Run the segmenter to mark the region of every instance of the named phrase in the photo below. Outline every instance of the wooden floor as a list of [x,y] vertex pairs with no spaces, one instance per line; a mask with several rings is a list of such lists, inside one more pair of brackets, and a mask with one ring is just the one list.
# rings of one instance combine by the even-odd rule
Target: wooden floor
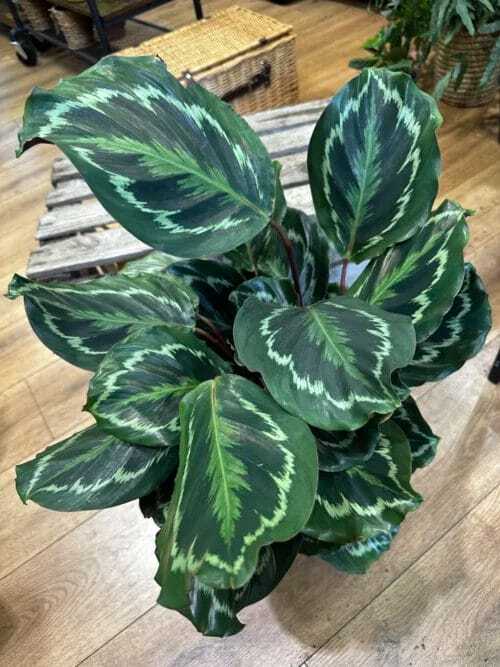
[[[490,291],[494,312],[494,327],[484,352],[453,377],[418,392],[421,408],[443,439],[435,464],[415,476],[415,487],[427,498],[421,509],[408,517],[391,551],[363,578],[344,576],[316,559],[299,559],[286,579],[268,599],[241,614],[248,625],[242,634],[223,641],[199,637],[182,617],[156,606],[154,526],[141,518],[135,503],[99,513],[54,514],[32,504],[24,507],[15,495],[13,466],[53,441],[84,426],[90,420],[82,411],[88,374],[53,357],[29,331],[21,304],[1,300],[0,341],[0,664],[6,667],[72,665],[170,665],[231,666],[342,665],[500,665],[500,390],[487,383],[486,374],[500,343],[500,153],[489,111],[443,108],[445,122],[439,137],[445,163],[439,198],[450,197],[477,211],[472,221],[468,257],[475,262]],[[2,294],[13,271],[23,272],[34,239],[36,220],[43,211],[55,149],[42,145],[15,161],[16,134],[25,98],[33,85],[53,86],[60,77],[79,71],[81,65],[66,54],[43,57],[43,66],[29,70],[17,63],[6,37],[0,35],[0,278]],[[298,35],[298,59],[302,101],[328,96],[353,75],[346,62],[359,53],[357,45],[374,32],[381,20],[362,9],[362,3],[309,0],[286,6],[240,0],[244,4],[293,24]],[[189,1],[178,0],[157,13],[176,26],[191,20]],[[225,0],[204,0],[209,13],[231,4]]]

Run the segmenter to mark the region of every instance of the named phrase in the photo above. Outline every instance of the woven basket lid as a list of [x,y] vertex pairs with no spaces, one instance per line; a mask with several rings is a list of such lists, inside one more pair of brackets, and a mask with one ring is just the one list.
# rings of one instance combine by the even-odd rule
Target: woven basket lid
[[259,14],[245,8],[235,6],[215,14],[210,19],[205,19],[144,42],[139,46],[122,50],[119,55],[131,56],[148,55],[158,55],[164,60],[169,70],[174,76],[179,77],[188,72],[195,74],[210,69],[290,33],[292,28],[268,16]]

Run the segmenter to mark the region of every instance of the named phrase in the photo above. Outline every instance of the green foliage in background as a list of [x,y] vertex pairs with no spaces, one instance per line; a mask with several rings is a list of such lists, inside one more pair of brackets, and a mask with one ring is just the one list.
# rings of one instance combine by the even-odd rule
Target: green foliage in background
[[[387,19],[388,24],[364,43],[363,47],[371,55],[367,58],[353,59],[349,65],[357,70],[372,67],[385,67],[395,71],[404,71],[417,79],[423,66],[428,61],[432,47],[439,40],[449,43],[457,33],[462,30],[473,36],[477,34],[494,34],[500,32],[500,0],[381,0],[374,5]],[[453,84],[455,88],[459,87],[467,70],[468,64],[466,57],[460,54],[455,64],[437,84],[433,93],[436,99],[440,99],[448,85]],[[489,61],[481,81],[481,86],[486,86],[497,73],[500,62],[500,36],[492,48]]]
[[333,97],[318,122],[309,145],[308,166],[316,219],[286,205],[277,164],[272,162],[258,136],[230,107],[197,85],[183,89],[158,59],[107,57],[80,75],[67,79],[50,91],[35,89],[26,105],[20,152],[40,142],[54,142],[73,161],[98,199],[126,229],[155,249],[148,257],[129,264],[121,273],[79,283],[37,283],[15,275],[8,290],[10,298],[23,297],[32,329],[47,346],[66,361],[93,371],[86,406],[96,424],[52,446],[16,469],[19,497],[58,511],[100,509],[137,499],[144,515],[159,524],[156,547],[160,604],[184,614],[204,635],[228,636],[242,629],[237,612],[273,591],[300,552],[319,557],[345,572],[362,573],[388,549],[406,515],[423,501],[411,482],[412,473],[433,460],[438,441],[411,396],[411,387],[445,378],[481,349],[490,326],[489,301],[475,269],[463,260],[469,211],[448,200],[435,207],[440,161],[436,132],[441,122],[434,100],[418,90],[409,76],[380,69],[366,70]]

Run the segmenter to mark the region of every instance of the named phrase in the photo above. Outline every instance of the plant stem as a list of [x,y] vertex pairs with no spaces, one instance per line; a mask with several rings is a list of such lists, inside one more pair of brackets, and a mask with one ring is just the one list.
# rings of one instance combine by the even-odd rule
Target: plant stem
[[271,225],[277,233],[281,241],[286,252],[292,275],[293,281],[299,307],[304,306],[300,285],[299,273],[293,250],[293,245],[288,236],[285,229],[278,223],[272,220]]
[[194,333],[203,338],[204,338],[220,351],[223,355],[231,361],[235,358],[231,349],[227,344],[222,337],[215,336],[202,329],[195,326]]
[[347,272],[349,264],[349,260],[345,258],[342,262],[342,266],[340,282],[340,290],[341,294],[345,294],[347,290]]
[[246,248],[247,252],[252,268],[252,270],[255,276],[257,276],[258,272],[252,248],[250,242],[246,242]]

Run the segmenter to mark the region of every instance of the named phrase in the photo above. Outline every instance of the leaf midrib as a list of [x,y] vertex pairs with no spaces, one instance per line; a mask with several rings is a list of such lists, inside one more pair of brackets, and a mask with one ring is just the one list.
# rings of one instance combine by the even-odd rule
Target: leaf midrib
[[371,127],[369,127],[367,146],[364,164],[363,174],[360,186],[360,194],[352,225],[349,245],[346,258],[350,259],[356,239],[356,234],[361,221],[361,211],[364,205],[365,193],[367,186],[368,176],[368,165],[372,163],[373,158],[374,140],[374,133]]
[[216,387],[217,381],[215,378],[212,382],[210,389],[210,398],[211,420],[213,425],[211,441],[216,453],[216,458],[220,472],[222,482],[224,501],[227,511],[226,516],[232,516],[232,504],[230,496],[230,490],[223,461],[222,448],[219,438],[219,419],[217,413],[217,408]]
[[[173,151],[166,152],[164,147],[156,142],[156,146],[160,146],[161,152],[152,149],[148,144],[144,144],[139,142],[140,150],[134,146],[135,151],[131,150],[135,141],[130,144],[126,144],[130,153],[134,154],[134,152],[140,156],[148,157],[158,164],[163,162],[175,168],[181,173],[189,174],[210,185],[212,191],[221,191],[239,203],[253,210],[261,217],[267,220],[268,216],[265,212],[248,199],[240,194],[232,188],[225,182],[211,178],[204,172],[192,166],[193,161],[190,157],[188,163],[180,161],[172,156]],[[108,151],[116,153],[120,152],[114,148],[113,143],[109,139]],[[95,144],[95,138],[91,142]]]

